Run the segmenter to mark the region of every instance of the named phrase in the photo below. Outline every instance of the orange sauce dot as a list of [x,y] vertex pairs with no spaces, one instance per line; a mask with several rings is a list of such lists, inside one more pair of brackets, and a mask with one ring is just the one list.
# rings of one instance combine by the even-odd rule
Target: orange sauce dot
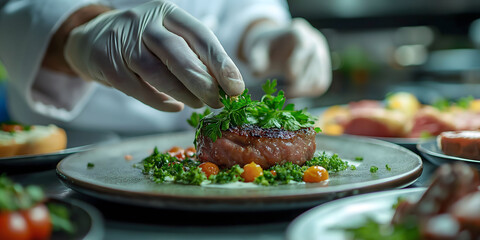
[[320,166],[310,166],[304,173],[303,180],[304,182],[313,183],[317,183],[328,179],[329,177],[328,173],[326,169]]

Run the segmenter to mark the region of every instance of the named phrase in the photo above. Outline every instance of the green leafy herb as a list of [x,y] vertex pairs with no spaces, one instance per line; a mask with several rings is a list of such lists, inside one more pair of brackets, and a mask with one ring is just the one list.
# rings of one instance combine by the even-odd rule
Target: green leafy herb
[[404,224],[392,226],[388,224],[382,224],[369,217],[361,226],[355,227],[350,227],[344,228],[336,227],[335,230],[342,230],[348,233],[349,239],[360,240],[392,240],[415,239],[420,239],[420,234],[417,221],[411,221]]
[[428,139],[433,137],[433,135],[428,131],[422,131],[420,134],[420,138],[423,139]]
[[354,158],[356,159],[354,160],[359,161],[363,161],[363,157],[360,157],[358,156]]
[[[184,160],[180,160],[174,156],[172,156],[168,153],[160,153],[156,147],[152,154],[143,160],[143,167],[142,172],[150,177],[156,183],[170,182],[193,185],[200,185],[204,183],[223,184],[235,182],[242,182],[245,180],[240,176],[243,172],[243,168],[238,165],[226,169],[222,169],[217,175],[212,175],[207,179],[205,173],[199,168],[200,162],[195,159],[196,155]],[[311,166],[323,166],[328,172],[333,173],[347,169],[349,166],[347,162],[342,160],[336,154],[329,156],[324,152],[321,154],[317,154],[314,158],[307,162],[302,166],[288,162],[281,165],[277,164],[270,168],[263,171],[263,175],[255,179],[254,183],[262,185],[272,185],[287,184],[291,182],[299,182],[303,181],[303,173]]]
[[200,123],[201,119],[210,114],[211,112],[212,111],[208,108],[206,108],[203,114],[194,112],[191,116],[189,120],[188,118],[187,121],[192,127],[197,128]]
[[149,156],[143,160],[143,173],[151,176],[152,180],[158,183],[162,183],[168,181],[184,184],[199,185],[206,180],[206,176],[198,167],[200,163],[192,158],[188,158],[182,161],[175,157],[167,153],[160,153],[155,146],[153,153]]
[[255,183],[262,185],[274,185],[287,184],[293,181],[298,182],[303,181],[303,174],[309,167],[314,166],[321,166],[325,168],[329,173],[334,173],[345,170],[349,167],[348,162],[344,161],[339,158],[337,154],[329,156],[324,152],[322,154],[318,154],[312,159],[308,161],[302,166],[297,165],[290,162],[281,165],[277,164],[270,168],[263,171],[263,175],[255,179]]
[[449,103],[451,102],[446,99],[440,99],[436,101],[431,105],[441,111],[445,111],[448,110],[451,104]]
[[87,162],[87,168],[93,168],[95,166],[94,163],[89,162],[88,164]]
[[234,165],[232,168],[228,169],[224,169],[221,171],[216,175],[210,175],[209,180],[213,183],[222,184],[234,182],[243,181],[243,179],[241,176],[244,170],[238,165]]
[[385,166],[385,168],[389,171],[391,171],[391,169],[387,163]]
[[350,169],[352,170],[356,170],[356,166],[354,165],[350,165]]
[[467,96],[469,97],[464,97],[459,99],[456,104],[459,107],[464,109],[468,109],[469,108],[471,103],[474,99],[474,97],[472,96]]
[[31,185],[24,187],[21,184],[15,183],[9,178],[4,175],[0,175],[0,211],[4,210],[15,211],[19,210],[28,209],[45,199],[45,195],[40,187],[33,185]]
[[[33,128],[32,127],[31,125],[24,125],[19,123],[15,121],[5,121],[0,123],[0,127],[4,128],[3,127],[3,125],[17,125],[21,126],[22,131],[29,131]],[[16,133],[16,131],[12,131],[9,133],[14,134]]]
[[[256,101],[252,100],[247,88],[240,96],[234,97],[230,97],[220,88],[220,100],[225,107],[217,114],[207,113],[202,114],[194,113],[188,121],[188,123],[197,128],[195,141],[201,133],[215,141],[222,136],[221,131],[225,131],[231,127],[247,125],[255,125],[264,128],[281,128],[292,131],[300,130],[301,128],[312,127],[317,119],[304,110],[295,110],[293,104],[289,104],[285,106],[286,99],[282,90],[278,91],[277,95],[273,95],[277,92],[276,86],[277,84],[276,80],[271,81],[269,79],[262,87],[265,94],[260,101]],[[314,129],[319,132],[319,128]]]
[[68,209],[64,206],[59,204],[51,203],[47,203],[47,207],[49,211],[53,229],[55,231],[61,231],[66,232],[72,234],[75,232],[75,227],[72,222],[70,218],[70,213]]
[[349,167],[348,162],[341,160],[337,154],[333,154],[332,156],[328,156],[324,151],[322,154],[318,154],[312,159],[306,162],[305,162],[304,166],[310,167],[311,166],[321,166],[325,168],[328,172],[337,172],[345,170]]
[[474,97],[472,96],[467,96],[469,97],[464,97],[459,99],[455,102],[456,101],[450,101],[447,99],[443,98],[436,101],[431,105],[441,111],[446,111],[452,106],[456,106],[460,108],[467,109],[470,107],[471,103],[474,99]]
[[370,171],[372,173],[376,173],[378,171],[378,167],[374,166],[371,166]]

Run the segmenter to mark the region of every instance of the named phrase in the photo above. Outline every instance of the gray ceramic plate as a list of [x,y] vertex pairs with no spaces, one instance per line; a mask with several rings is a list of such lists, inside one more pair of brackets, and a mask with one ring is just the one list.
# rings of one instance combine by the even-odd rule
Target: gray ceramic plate
[[[422,171],[422,162],[419,156],[404,148],[391,143],[365,138],[354,137],[317,135],[317,150],[329,153],[337,153],[342,159],[350,161],[357,166],[356,170],[346,170],[336,174],[331,174],[328,183],[308,184],[293,184],[278,186],[264,187],[251,184],[229,187],[220,185],[208,186],[195,186],[175,184],[158,184],[154,183],[141,173],[140,169],[132,166],[149,155],[156,145],[161,152],[167,150],[173,146],[187,147],[193,145],[193,132],[175,134],[151,136],[127,140],[115,145],[105,146],[86,152],[71,155],[60,162],[57,167],[57,173],[61,180],[69,187],[82,193],[106,200],[151,207],[216,211],[233,210],[231,211],[289,209],[311,207],[319,203],[348,195],[385,189],[403,187],[409,185],[419,177]],[[380,169],[375,173],[370,172],[370,166],[376,166]],[[365,158],[362,162],[351,160],[358,156]],[[133,156],[133,160],[128,161],[123,157],[128,154]],[[94,168],[88,168],[87,163],[94,163]],[[391,172],[385,168],[386,163],[390,166]]]
[[59,199],[54,198],[48,200],[47,204],[51,203],[59,205],[65,206],[70,214],[70,219],[75,229],[74,233],[71,234],[63,232],[57,231],[53,232],[51,238],[52,240],[63,239],[75,239],[92,240],[103,239],[104,235],[104,222],[102,217],[98,210],[88,204],[77,200],[73,200]]
[[423,142],[418,144],[417,147],[418,151],[427,159],[431,162],[437,165],[439,165],[451,163],[459,161],[466,163],[478,169],[480,169],[480,161],[476,160],[458,157],[448,155],[444,154],[442,150],[438,147],[436,140],[432,140],[432,141]]
[[402,146],[410,150],[415,151],[416,149],[416,145],[423,140],[419,138],[401,138],[383,137],[370,137],[372,138],[380,140],[389,142],[394,143],[398,145]]
[[109,132],[91,132],[68,130],[66,131],[67,137],[67,148],[63,150],[56,152],[45,154],[26,155],[10,157],[4,157],[0,158],[0,168],[11,171],[21,171],[23,172],[48,169],[53,169],[61,159],[69,155],[91,149],[98,144],[105,143],[111,143],[119,140],[120,138],[116,134]]
[[373,193],[345,198],[321,205],[306,212],[295,219],[288,227],[286,235],[288,240],[318,240],[322,239],[335,240],[346,240],[350,238],[341,230],[334,228],[341,228],[361,226],[368,216],[381,223],[389,223],[394,213],[392,205],[397,202],[398,197],[403,197],[413,201],[418,199],[424,192],[426,188],[411,188],[409,189],[393,190]]

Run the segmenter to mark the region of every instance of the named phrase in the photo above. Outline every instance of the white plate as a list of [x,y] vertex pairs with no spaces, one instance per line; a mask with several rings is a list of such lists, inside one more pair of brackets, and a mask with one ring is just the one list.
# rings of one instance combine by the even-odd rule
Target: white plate
[[333,201],[314,208],[297,217],[289,226],[287,230],[286,236],[288,240],[348,240],[346,233],[337,228],[344,228],[360,226],[369,217],[381,223],[388,223],[393,216],[394,212],[392,208],[393,204],[397,202],[398,197],[404,197],[413,201],[418,199],[425,192],[426,188],[412,188],[406,189],[378,192],[355,196]]
[[417,147],[418,151],[427,159],[433,163],[437,165],[452,163],[460,161],[468,164],[479,169],[480,169],[480,161],[478,160],[464,158],[452,156],[444,154],[442,150],[438,147],[436,140],[432,140],[432,141],[423,142],[418,144]]

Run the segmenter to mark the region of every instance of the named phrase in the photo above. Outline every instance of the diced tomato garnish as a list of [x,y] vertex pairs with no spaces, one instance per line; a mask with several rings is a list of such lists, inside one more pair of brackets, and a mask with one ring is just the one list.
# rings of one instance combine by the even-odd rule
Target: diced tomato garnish
[[3,124],[1,125],[2,131],[9,132],[14,132],[23,131],[23,127],[21,125],[15,124]]
[[216,164],[209,162],[205,162],[201,164],[200,163],[199,167],[205,174],[207,178],[211,175],[217,175],[219,172],[219,168]]

